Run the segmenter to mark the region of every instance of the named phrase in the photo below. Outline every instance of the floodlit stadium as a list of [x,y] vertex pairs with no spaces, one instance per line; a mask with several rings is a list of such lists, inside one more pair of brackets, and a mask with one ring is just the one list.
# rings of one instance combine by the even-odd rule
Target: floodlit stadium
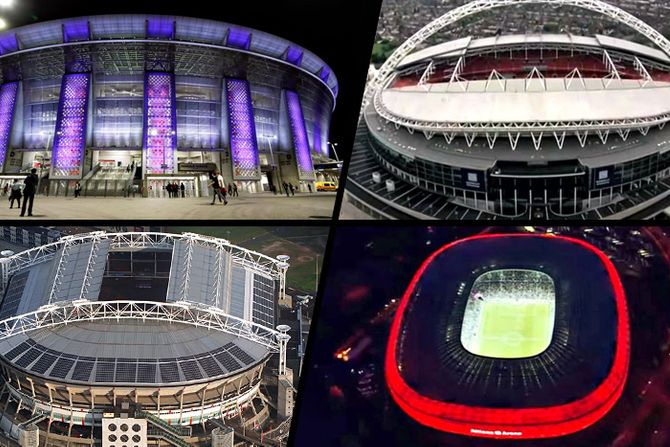
[[305,191],[316,181],[331,180],[333,170],[328,141],[330,122],[338,91],[338,80],[329,66],[317,55],[285,39],[255,29],[205,19],[170,16],[127,14],[73,18],[32,24],[0,33],[0,187],[34,167],[39,169],[41,191],[54,195],[71,195],[76,181],[82,182],[82,195],[119,196],[132,190],[150,197],[163,197],[165,183],[184,183],[187,197],[207,196],[207,172],[219,169],[227,183],[234,181],[245,191],[260,192],[288,181]]
[[175,445],[208,445],[208,433],[201,433],[207,422],[222,425],[232,418],[244,420],[251,411],[262,422],[255,409],[266,400],[260,389],[265,364],[278,352],[279,374],[286,374],[287,325],[275,327],[276,300],[284,291],[288,257],[271,258],[216,238],[193,234],[95,232],[71,236],[1,259],[2,299],[0,306],[0,364],[3,380],[0,399],[3,409],[0,427],[13,438],[20,438],[21,431],[34,424],[56,444],[80,437],[100,440],[103,421],[128,413],[150,425],[149,435]]
[[[359,125],[347,185],[349,202],[379,219],[590,219],[644,217],[662,211],[670,194],[670,130],[664,128],[670,117],[670,41],[650,26],[619,8],[598,0],[477,0],[453,9],[420,29],[393,52],[369,83]],[[602,34],[545,33],[507,34],[502,23],[494,35],[477,36],[476,19],[508,6],[520,8],[532,4],[546,5],[547,13],[565,17],[590,15],[594,25],[608,20],[629,29],[643,42]],[[467,21],[472,34],[440,41],[439,34]]]
[[545,350],[551,342],[555,316],[555,300],[553,280],[545,273],[528,270],[492,270],[484,273],[474,281],[464,313],[461,337],[461,342],[465,349],[475,355],[496,358],[519,358],[536,356]]
[[432,254],[418,269],[401,300],[392,325],[386,352],[385,375],[390,394],[402,412],[420,424],[445,432],[477,437],[530,439],[563,436],[585,429],[605,416],[621,396],[628,373],[630,342],[627,303],[618,273],[606,255],[585,241],[560,236],[525,234],[504,234],[476,236],[449,243]]

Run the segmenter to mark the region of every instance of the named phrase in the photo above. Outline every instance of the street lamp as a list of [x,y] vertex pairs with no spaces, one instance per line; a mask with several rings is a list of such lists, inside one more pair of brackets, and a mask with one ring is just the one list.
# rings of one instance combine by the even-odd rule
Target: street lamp
[[333,152],[335,156],[337,162],[338,161],[339,163],[339,157],[337,153],[336,148],[338,144],[338,143],[327,142],[328,145],[330,145]]

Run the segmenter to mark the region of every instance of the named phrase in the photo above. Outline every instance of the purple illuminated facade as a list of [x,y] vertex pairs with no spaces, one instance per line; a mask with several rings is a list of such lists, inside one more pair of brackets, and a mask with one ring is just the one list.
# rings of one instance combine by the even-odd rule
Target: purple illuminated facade
[[238,180],[258,180],[261,176],[255,125],[249,84],[246,80],[232,79],[226,79],[226,94],[229,113],[229,123],[231,154],[233,165],[233,179]]
[[227,45],[233,47],[246,50],[248,49],[251,41],[251,33],[248,31],[242,29],[230,28],[227,41]]
[[0,85],[0,172],[2,172],[9,143],[14,112],[18,90],[18,82],[11,82]]
[[5,54],[17,51],[18,49],[18,44],[17,39],[15,34],[5,34],[0,36],[0,54],[4,55]]
[[65,43],[80,41],[86,41],[90,39],[90,33],[88,21],[85,17],[68,21],[63,24],[63,38]]
[[68,179],[81,178],[83,161],[85,150],[86,127],[90,81],[91,76],[87,73],[78,73],[76,74],[64,74],[62,81],[53,146],[52,155],[50,178],[55,179]]
[[310,151],[300,99],[297,93],[293,91],[285,90],[288,115],[294,146],[298,172],[298,176],[300,180],[315,180],[315,174]]
[[168,17],[152,17],[147,20],[147,38],[165,39],[169,40],[174,38],[174,29],[175,27],[174,20]]
[[289,46],[287,50],[286,60],[291,63],[295,65],[300,66],[304,53],[302,49],[293,46]]
[[176,114],[175,107],[176,103],[175,92],[174,74],[162,72],[146,72],[144,84],[145,105],[144,142],[147,174],[156,174],[174,171],[176,143]]

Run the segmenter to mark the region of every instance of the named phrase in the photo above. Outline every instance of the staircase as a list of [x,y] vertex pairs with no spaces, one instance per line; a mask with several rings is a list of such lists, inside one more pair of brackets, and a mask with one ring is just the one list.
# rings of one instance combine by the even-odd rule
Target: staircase
[[186,442],[181,438],[184,436],[190,436],[191,432],[190,427],[172,426],[167,423],[158,417],[144,411],[136,411],[136,417],[145,418],[156,430],[149,430],[148,435],[149,436],[163,439],[176,447],[190,447],[190,444]]
[[91,196],[124,196],[127,190],[129,185],[133,183],[133,178],[136,173],[132,170],[128,172],[127,167],[109,167],[97,165],[91,173],[82,180],[82,187],[84,191],[84,195]]
[[37,411],[37,413],[30,419],[22,423],[19,427],[23,429],[24,429],[34,424],[36,425],[49,417],[50,416],[46,413],[42,413],[44,412]]

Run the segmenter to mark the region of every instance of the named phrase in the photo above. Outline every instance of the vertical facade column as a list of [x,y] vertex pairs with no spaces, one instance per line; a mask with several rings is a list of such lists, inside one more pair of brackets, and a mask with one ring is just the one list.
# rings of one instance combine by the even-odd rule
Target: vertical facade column
[[86,128],[91,77],[90,73],[72,73],[63,75],[59,100],[53,144],[50,179],[81,179],[82,171],[85,152]]
[[174,172],[176,155],[176,98],[174,74],[167,72],[146,72],[144,82],[144,131],[143,146],[145,174],[164,174]]
[[226,101],[228,108],[228,118],[233,177],[234,180],[250,180],[257,181],[261,179],[261,173],[256,132],[250,87],[248,81],[239,79],[225,79]]
[[302,181],[315,181],[315,174],[309,144],[305,127],[305,122],[299,96],[295,91],[285,90],[285,95],[288,113],[289,122],[291,131],[298,174],[298,179]]
[[9,82],[0,86],[0,173],[4,172],[5,161],[10,144],[10,137],[18,92],[19,82]]

